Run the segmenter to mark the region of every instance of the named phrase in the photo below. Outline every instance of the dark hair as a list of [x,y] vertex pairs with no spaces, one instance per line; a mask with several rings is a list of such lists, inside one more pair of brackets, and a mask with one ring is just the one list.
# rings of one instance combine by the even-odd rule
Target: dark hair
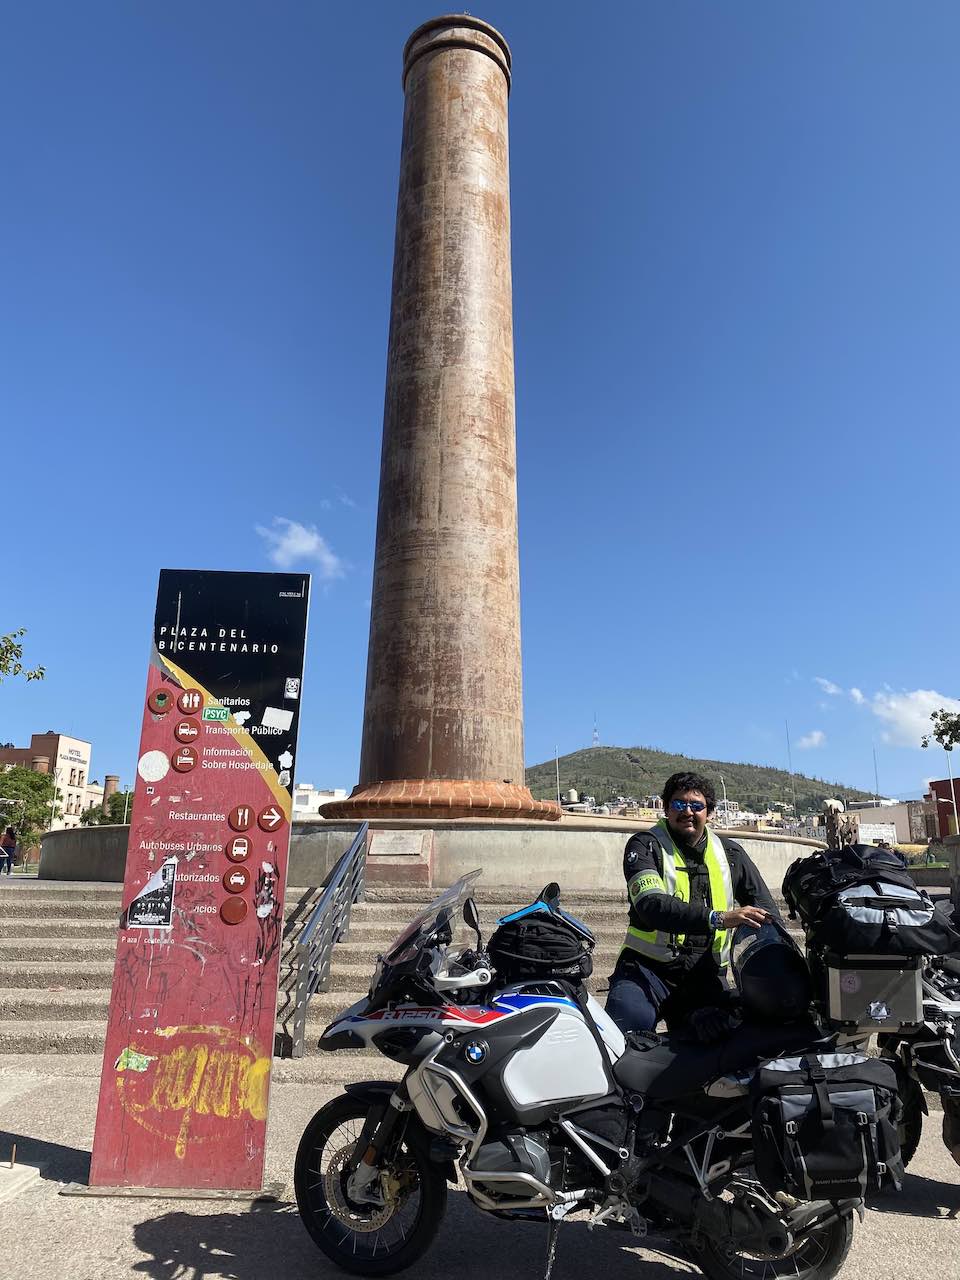
[[706,777],[692,772],[682,771],[673,774],[667,779],[662,792],[662,798],[665,808],[669,807],[670,801],[675,794],[690,791],[698,791],[703,795],[707,805],[708,812],[713,812],[716,807],[716,793],[713,785]]

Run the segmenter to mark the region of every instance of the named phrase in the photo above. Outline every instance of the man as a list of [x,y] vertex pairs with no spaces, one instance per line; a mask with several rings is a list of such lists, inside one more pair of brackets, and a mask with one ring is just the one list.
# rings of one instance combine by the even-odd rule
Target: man
[[778,911],[759,873],[740,843],[728,838],[721,839],[706,826],[716,807],[716,792],[707,777],[681,771],[668,778],[662,794],[666,816],[650,831],[634,834],[625,846],[624,867],[630,901],[628,931],[611,980],[606,1010],[623,1032],[654,1029],[661,1016],[678,1023],[702,1007],[716,1006],[726,989],[721,976],[728,965],[731,931],[744,924],[757,928]]

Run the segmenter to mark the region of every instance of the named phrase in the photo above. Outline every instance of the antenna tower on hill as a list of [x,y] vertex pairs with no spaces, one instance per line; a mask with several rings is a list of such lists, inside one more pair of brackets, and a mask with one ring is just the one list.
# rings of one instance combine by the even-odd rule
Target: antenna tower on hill
[[597,718],[595,712],[594,721],[594,725],[592,737],[592,747],[598,747],[601,745],[600,741],[600,737],[598,729]]

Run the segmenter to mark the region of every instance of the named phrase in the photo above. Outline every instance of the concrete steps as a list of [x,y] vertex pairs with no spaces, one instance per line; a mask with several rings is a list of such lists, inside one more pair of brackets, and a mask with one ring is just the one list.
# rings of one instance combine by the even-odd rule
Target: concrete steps
[[[16,880],[12,885],[0,884],[0,1062],[58,1059],[58,1068],[95,1075],[99,1070],[111,989],[122,886]],[[307,1059],[276,1061],[276,1078],[328,1084],[369,1077],[393,1078],[399,1069],[381,1056],[357,1052],[319,1053],[315,1044],[325,1025],[366,993],[377,955],[387,949],[406,924],[436,893],[425,889],[371,887],[367,900],[353,907],[349,937],[335,949],[329,990],[313,997],[307,1015]],[[592,986],[604,988],[622,939],[626,898],[616,888],[608,894],[576,894],[563,902],[599,935]],[[294,889],[285,894],[287,927],[281,964],[277,1027],[289,1026],[295,973],[292,962],[296,936],[318,897],[317,890]],[[493,932],[498,917],[524,904],[515,893],[482,886],[476,892],[485,938]]]
[[[41,1021],[53,1018],[65,1022],[106,1020],[111,992],[110,987],[55,990],[24,987],[0,989],[0,1023],[15,1021]],[[321,1029],[344,1009],[366,995],[366,990],[353,992],[337,990],[315,994],[308,1006],[308,1025],[315,1025]]]

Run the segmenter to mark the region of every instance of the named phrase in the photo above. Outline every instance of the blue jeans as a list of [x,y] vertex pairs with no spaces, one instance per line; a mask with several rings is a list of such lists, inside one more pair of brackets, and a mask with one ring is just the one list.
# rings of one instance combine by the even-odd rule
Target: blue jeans
[[637,963],[624,970],[619,964],[611,978],[606,1004],[606,1012],[625,1035],[630,1031],[653,1031],[659,1020],[661,1006],[672,992],[666,983],[649,969]]
[[714,1005],[723,998],[725,987],[716,965],[707,953],[689,971],[677,975],[677,979],[669,982],[651,969],[631,957],[621,957],[611,978],[606,1004],[606,1011],[622,1032],[654,1030],[662,1016],[672,1025],[679,1023],[696,1009]]

